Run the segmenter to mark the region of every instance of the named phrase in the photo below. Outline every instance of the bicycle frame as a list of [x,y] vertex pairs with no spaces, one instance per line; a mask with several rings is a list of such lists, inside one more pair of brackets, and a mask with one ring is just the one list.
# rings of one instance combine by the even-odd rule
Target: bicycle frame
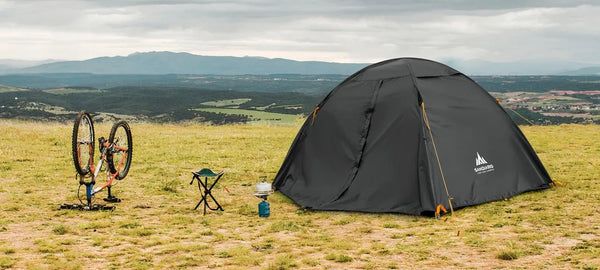
[[[99,192],[106,187],[110,187],[120,170],[123,163],[127,157],[128,148],[122,147],[115,145],[116,142],[112,144],[104,141],[102,144],[103,148],[100,158],[99,163],[94,167],[93,156],[90,156],[90,168],[92,180],[90,183],[85,183],[80,179],[80,183],[86,185],[86,197],[88,206],[91,206],[91,199],[93,195]],[[97,178],[106,159],[107,153],[110,151],[115,153],[115,149],[124,152],[123,156],[119,162],[117,169],[115,173],[110,173],[110,170],[107,169],[107,177],[108,181],[102,185],[94,188],[96,178]],[[89,145],[90,149],[92,146],[90,143]],[[84,176],[79,176],[83,179]],[[109,190],[109,197],[110,195],[110,188]]]

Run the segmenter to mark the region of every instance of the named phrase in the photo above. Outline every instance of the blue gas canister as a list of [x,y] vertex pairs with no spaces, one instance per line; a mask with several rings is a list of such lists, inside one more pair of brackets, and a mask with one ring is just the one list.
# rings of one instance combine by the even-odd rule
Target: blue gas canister
[[265,200],[264,200],[258,204],[259,213],[259,217],[269,217],[270,215],[270,207],[269,203]]

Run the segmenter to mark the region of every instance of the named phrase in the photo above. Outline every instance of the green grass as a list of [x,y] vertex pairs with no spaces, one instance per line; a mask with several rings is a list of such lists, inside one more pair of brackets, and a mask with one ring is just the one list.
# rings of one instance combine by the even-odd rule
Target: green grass
[[76,94],[85,93],[100,93],[104,92],[103,90],[93,89],[86,89],[66,88],[57,88],[55,89],[49,89],[43,90],[43,92],[58,95]]
[[226,100],[210,101],[201,103],[201,104],[206,106],[221,107],[233,107],[238,106],[252,100],[253,99],[247,98],[240,98],[238,99],[230,99]]
[[14,87],[3,85],[0,84],[0,93],[13,92],[24,91],[28,91],[25,89]]
[[[276,193],[270,197],[271,218],[258,218],[257,204],[261,201],[251,194],[261,175],[273,179],[300,126],[216,126],[131,124],[135,149],[130,174],[113,189],[113,194],[123,200],[113,212],[84,212],[56,209],[61,203],[76,203],[77,189],[70,148],[71,124],[10,121],[0,121],[0,268],[69,269],[90,268],[163,269],[185,268],[206,269],[410,269],[444,268],[465,269],[598,269],[600,262],[599,212],[600,188],[600,126],[574,125],[521,127],[552,177],[567,186],[523,194],[504,201],[493,202],[458,210],[440,220],[405,215],[302,211],[286,197]],[[192,209],[201,197],[196,185],[189,185],[193,171],[208,168],[226,173],[212,192],[226,210],[222,212],[208,211],[206,216]],[[96,125],[96,137],[108,135],[111,122]],[[106,193],[100,192],[97,200],[99,204]]]
[[530,106],[533,106],[554,105],[569,105],[567,104],[586,102],[585,100],[578,98],[567,96],[557,96],[550,98],[539,101],[529,103],[532,105]]
[[261,111],[240,109],[224,108],[201,108],[196,110],[216,113],[248,115],[251,119],[249,123],[251,125],[295,125],[299,122],[301,117],[297,115],[274,113]]
[[61,224],[53,229],[53,232],[58,235],[63,235],[68,232],[69,232],[69,228],[64,225]]

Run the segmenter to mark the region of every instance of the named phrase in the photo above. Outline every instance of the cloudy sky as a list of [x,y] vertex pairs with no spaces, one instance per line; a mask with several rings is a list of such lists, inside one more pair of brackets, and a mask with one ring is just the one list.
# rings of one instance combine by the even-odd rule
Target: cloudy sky
[[565,61],[600,64],[600,1],[582,0],[547,1],[515,0],[490,1],[476,0],[388,0],[382,1],[342,0],[304,1],[300,0],[214,1],[177,0],[173,1],[112,0],[64,1],[0,1],[0,59],[20,59],[35,60],[48,59],[81,60],[101,56],[127,55],[135,52],[158,51],[186,52],[204,55],[217,55],[277,57],[302,60],[369,63],[391,58],[409,56],[439,60],[451,58],[465,60],[476,59],[497,62],[528,60]]

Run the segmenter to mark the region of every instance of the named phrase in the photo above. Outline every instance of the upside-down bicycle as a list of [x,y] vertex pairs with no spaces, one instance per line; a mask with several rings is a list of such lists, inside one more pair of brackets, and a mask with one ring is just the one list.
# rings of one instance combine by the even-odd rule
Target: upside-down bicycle
[[[82,210],[112,210],[115,208],[96,204],[92,204],[92,199],[95,194],[106,188],[108,192],[107,197],[103,199],[108,202],[120,202],[120,200],[111,194],[111,187],[117,184],[114,180],[122,180],[127,176],[131,164],[133,147],[131,131],[127,122],[123,120],[117,122],[112,126],[108,140],[103,137],[98,139],[100,155],[100,159],[98,164],[94,165],[95,137],[94,127],[91,115],[85,111],[81,111],[77,116],[74,123],[72,138],[72,150],[74,165],[77,172],[76,176],[79,180],[78,198],[81,204],[79,205],[63,205],[58,208],[67,208],[71,209],[76,208]],[[107,181],[94,187],[101,171],[106,171]],[[80,189],[85,185],[85,204],[80,195]],[[107,166],[102,167],[106,163]]]

